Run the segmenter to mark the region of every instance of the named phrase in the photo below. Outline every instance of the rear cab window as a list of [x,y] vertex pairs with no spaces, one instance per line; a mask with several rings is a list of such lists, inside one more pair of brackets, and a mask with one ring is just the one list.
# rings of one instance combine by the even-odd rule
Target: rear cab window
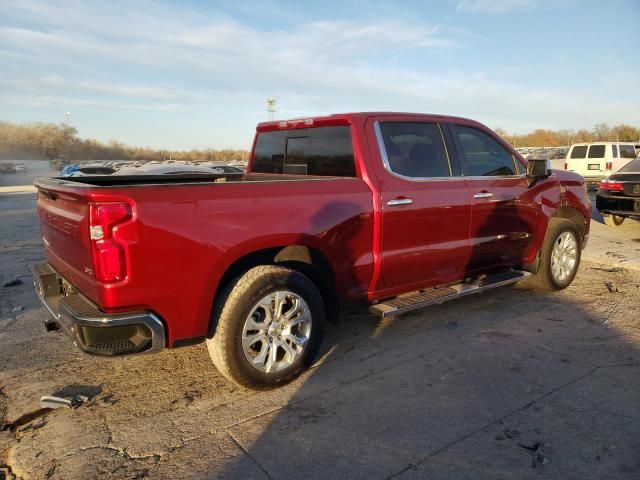
[[255,173],[266,173],[350,177],[356,177],[355,163],[350,126],[328,126],[321,127],[263,132],[258,133],[254,150],[251,171]]
[[514,176],[519,174],[516,165],[513,155],[488,134],[476,128],[460,125],[451,125],[453,134],[456,141],[462,162],[462,172],[464,176]]

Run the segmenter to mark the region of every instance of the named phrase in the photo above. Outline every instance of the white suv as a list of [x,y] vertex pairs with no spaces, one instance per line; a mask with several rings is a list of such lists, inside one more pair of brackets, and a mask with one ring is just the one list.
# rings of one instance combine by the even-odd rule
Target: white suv
[[572,145],[567,154],[564,166],[565,170],[576,172],[584,177],[587,182],[598,182],[604,178],[616,172],[630,161],[636,157],[634,143],[608,142],[594,142],[592,143],[579,143]]

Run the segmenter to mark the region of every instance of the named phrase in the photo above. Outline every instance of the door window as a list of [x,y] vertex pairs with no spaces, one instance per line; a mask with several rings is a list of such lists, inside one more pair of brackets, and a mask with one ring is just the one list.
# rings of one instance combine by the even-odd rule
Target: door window
[[511,153],[509,152],[493,138],[487,134],[475,128],[459,125],[452,125],[453,132],[461,151],[463,176],[512,176],[517,174],[514,159]]
[[411,178],[427,178],[450,177],[451,173],[450,167],[440,128],[436,123],[416,122],[379,122],[379,129],[383,142],[381,146],[386,154],[386,163],[389,170],[394,173]]

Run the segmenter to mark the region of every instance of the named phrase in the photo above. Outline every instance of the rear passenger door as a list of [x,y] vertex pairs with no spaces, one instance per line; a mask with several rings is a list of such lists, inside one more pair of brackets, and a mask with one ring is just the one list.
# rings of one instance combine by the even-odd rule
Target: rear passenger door
[[488,131],[466,125],[450,124],[449,127],[462,172],[470,191],[471,203],[470,253],[465,269],[469,272],[492,269],[496,267],[519,264],[530,252],[541,213],[541,206],[534,201],[529,189],[524,170],[512,153],[496,138]]
[[470,218],[470,205],[468,188],[464,179],[457,176],[457,165],[451,165],[442,131],[438,123],[419,121],[407,121],[406,117],[396,120],[384,117],[368,125],[368,137],[376,140],[371,150],[380,156],[380,161],[373,161],[381,192],[382,230],[381,246],[383,290],[391,292],[395,289],[402,291],[459,279],[469,253],[468,233]]

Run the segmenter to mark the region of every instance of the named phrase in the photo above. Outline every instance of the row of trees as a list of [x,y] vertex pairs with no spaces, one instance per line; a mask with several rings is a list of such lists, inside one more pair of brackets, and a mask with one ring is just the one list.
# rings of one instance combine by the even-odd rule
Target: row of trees
[[[249,153],[245,150],[224,149],[220,150],[209,149],[205,150],[173,151],[129,146],[113,140],[105,144],[94,139],[80,139],[74,127],[63,124],[41,123],[17,124],[6,122],[0,122],[0,159],[53,159],[63,155],[72,160],[105,160],[116,159],[139,160],[163,160],[167,159],[217,161],[244,160]],[[497,128],[496,132],[516,147],[536,146],[563,146],[579,142],[604,141],[640,141],[640,128],[624,124],[611,127],[606,124],[596,124],[592,130],[551,130],[539,129],[527,134],[511,134],[501,128]]]
[[212,149],[202,150],[174,151],[130,146],[116,141],[105,143],[92,139],[83,139],[78,137],[76,128],[63,124],[41,123],[17,124],[0,121],[0,159],[18,160],[23,159],[54,159],[63,155],[72,160],[163,160],[171,158],[175,160],[204,161],[217,161],[246,160],[248,155],[247,150],[236,150],[230,149],[216,150]]
[[501,128],[496,128],[496,132],[511,144],[517,147],[544,147],[567,146],[573,143],[600,141],[608,141],[635,142],[640,141],[640,128],[623,124],[611,127],[603,122],[595,125],[591,130],[581,129],[576,131],[567,129],[555,130],[538,129],[530,133],[524,134],[512,134]]

